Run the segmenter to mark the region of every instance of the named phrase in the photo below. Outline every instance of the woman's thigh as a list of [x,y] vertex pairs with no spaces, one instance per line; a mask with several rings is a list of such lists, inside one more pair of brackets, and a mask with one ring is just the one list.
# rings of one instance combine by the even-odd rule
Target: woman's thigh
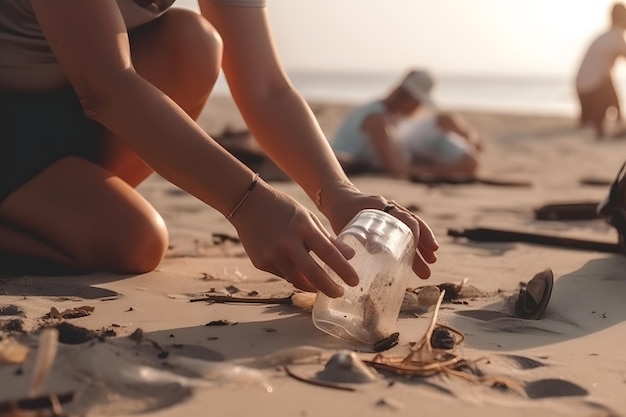
[[0,221],[18,233],[22,238],[9,241],[0,239],[0,252],[5,252],[50,259],[61,265],[79,269],[104,270],[123,273],[137,273],[152,270],[161,260],[167,248],[168,240],[165,224],[154,208],[135,190],[122,180],[95,164],[78,157],[66,157],[50,165],[6,198],[0,205]]
[[[83,157],[74,156],[71,150],[40,163],[15,181],[16,185],[3,195],[0,187],[0,252],[30,255],[54,260],[71,267],[84,267],[129,272],[140,272],[153,269],[163,256],[167,246],[167,233],[161,217],[133,188],[152,172],[125,143],[124,138],[119,138],[102,129],[99,153],[91,162]],[[193,118],[198,117],[218,76],[221,63],[221,40],[210,24],[197,14],[182,10],[170,10],[164,16],[130,33],[133,63],[138,73],[174,100]],[[56,138],[53,129],[48,129],[42,138],[47,141]],[[73,124],[77,116],[81,121],[86,117],[72,115],[63,120]],[[28,123],[39,123],[36,119]],[[32,149],[36,153],[42,149]]]

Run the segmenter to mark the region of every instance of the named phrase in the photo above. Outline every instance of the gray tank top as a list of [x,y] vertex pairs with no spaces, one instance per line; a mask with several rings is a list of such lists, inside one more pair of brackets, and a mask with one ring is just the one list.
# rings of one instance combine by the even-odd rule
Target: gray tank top
[[[0,92],[13,91],[36,92],[53,90],[61,88],[66,85],[67,81],[39,26],[31,4],[31,0],[0,0]],[[171,7],[175,0],[117,0],[118,4],[126,25],[129,30],[155,19]],[[256,7],[265,7],[266,0],[212,0],[218,3],[233,6]]]

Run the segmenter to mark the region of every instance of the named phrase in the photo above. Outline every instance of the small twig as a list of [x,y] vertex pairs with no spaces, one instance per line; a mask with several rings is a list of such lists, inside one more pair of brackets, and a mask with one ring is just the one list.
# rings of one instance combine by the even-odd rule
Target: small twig
[[75,396],[75,392],[67,392],[67,393],[44,395],[36,397],[30,397],[7,401],[0,402],[0,415],[5,415],[4,413],[14,412],[17,410],[27,411],[46,410],[52,410],[57,415],[63,415],[61,404],[71,402]]
[[434,309],[433,315],[430,323],[424,338],[426,343],[428,352],[432,354],[432,350],[431,341],[433,332],[436,326],[439,310],[445,296],[446,291],[442,290],[436,305]]
[[434,309],[430,324],[421,341],[413,351],[405,358],[403,362],[411,362],[417,354],[422,359],[422,350],[425,349],[431,359],[433,353],[431,344],[432,334],[436,326],[439,310],[445,296],[445,290],[442,290],[439,297]]
[[190,300],[190,302],[208,301],[216,303],[246,303],[269,304],[292,304],[291,295],[287,297],[274,298],[244,297],[233,297],[229,295],[208,295],[201,298],[195,298]]
[[363,361],[376,369],[390,372],[407,377],[426,377],[441,374],[462,378],[470,382],[486,384],[493,386],[500,385],[524,395],[523,387],[516,380],[504,377],[484,375],[478,376],[465,369],[469,365],[474,364],[484,358],[473,360],[465,358],[446,349],[433,348],[431,341],[433,333],[436,328],[446,329],[456,334],[455,341],[455,346],[460,344],[464,339],[464,335],[459,331],[449,326],[436,323],[440,307],[443,300],[445,291],[442,291],[434,309],[433,315],[427,330],[419,343],[412,347],[410,353],[404,357],[387,357],[378,352],[371,361]]

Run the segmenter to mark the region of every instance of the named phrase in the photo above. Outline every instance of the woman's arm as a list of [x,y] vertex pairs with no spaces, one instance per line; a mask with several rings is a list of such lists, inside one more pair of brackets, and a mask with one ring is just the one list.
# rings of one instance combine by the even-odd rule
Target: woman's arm
[[[140,157],[161,175],[227,216],[246,192],[254,177],[252,172],[217,144],[190,119],[179,106],[134,71],[127,33],[116,0],[92,0],[88,1],[66,0],[33,0],[32,4],[46,38],[79,97],[87,115],[103,125],[118,137],[123,138]],[[260,181],[231,219],[253,264],[260,269],[282,276],[299,288],[314,291],[318,289],[331,296],[338,296],[343,292],[308,253],[313,252],[351,286],[359,282],[356,273],[314,215],[291,198]]]
[[252,179],[253,174],[238,161],[213,142],[182,109],[164,94],[137,74],[132,64],[127,32],[116,2],[112,0],[101,0],[85,2],[69,0],[33,0],[33,6],[38,20],[49,43],[80,99],[86,114],[103,125],[117,136],[128,140],[130,145],[155,171],[226,215],[234,206]]
[[401,160],[398,154],[393,137],[395,131],[394,127],[389,125],[382,114],[373,114],[365,119],[362,127],[370,141],[373,148],[381,163],[383,169],[388,173],[397,178],[406,179],[410,175],[408,164]]
[[[290,83],[279,61],[272,37],[265,8],[255,8],[224,6],[213,0],[199,0],[201,12],[216,28],[221,34],[224,44],[223,69],[233,97],[251,132],[271,158],[292,178],[296,181],[317,204],[319,208],[329,220],[335,232],[339,232],[360,209],[371,208],[382,209],[388,202],[381,196],[372,196],[361,193],[351,184],[343,171],[310,108]],[[432,232],[424,222],[405,209],[401,208],[394,215],[407,224],[415,234],[416,254],[413,270],[422,278],[430,277],[430,270],[426,264],[435,262],[438,245]]]
[[200,0],[201,13],[217,28],[224,41],[223,70],[234,99],[250,131],[271,158],[314,199],[316,193],[325,183],[349,182],[309,106],[291,84],[280,63],[270,31],[266,8],[224,6],[213,0]]

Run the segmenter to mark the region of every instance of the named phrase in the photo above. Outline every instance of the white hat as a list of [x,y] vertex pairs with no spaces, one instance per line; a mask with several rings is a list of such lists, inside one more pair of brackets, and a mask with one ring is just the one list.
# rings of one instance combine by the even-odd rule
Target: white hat
[[434,85],[433,79],[427,71],[421,70],[413,70],[407,74],[401,83],[400,86],[404,89],[417,100],[425,104],[432,104],[433,101],[430,93]]

